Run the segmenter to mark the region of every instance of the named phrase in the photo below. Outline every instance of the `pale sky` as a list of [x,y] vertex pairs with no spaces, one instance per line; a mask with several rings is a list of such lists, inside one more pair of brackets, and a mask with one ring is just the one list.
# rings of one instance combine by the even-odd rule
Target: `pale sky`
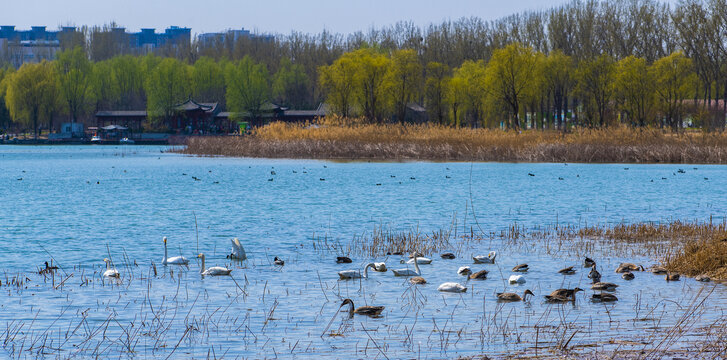
[[375,27],[390,25],[402,20],[411,21],[421,26],[449,19],[474,16],[489,20],[525,10],[545,9],[568,2],[564,0],[359,0],[260,0],[256,1],[236,0],[43,0],[5,0],[0,15],[0,25],[15,25],[18,30],[28,29],[33,25],[48,26],[48,30],[55,29],[60,25],[102,25],[113,21],[131,31],[137,31],[143,27],[156,28],[158,32],[171,25],[191,27],[194,34],[244,27],[258,32],[287,34],[294,30],[309,33],[317,33],[325,29],[331,32],[346,34]]

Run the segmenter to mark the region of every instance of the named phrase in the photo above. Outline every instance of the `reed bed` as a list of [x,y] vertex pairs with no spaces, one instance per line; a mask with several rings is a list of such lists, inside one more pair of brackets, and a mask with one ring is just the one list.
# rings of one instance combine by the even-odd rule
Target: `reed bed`
[[536,162],[627,163],[698,163],[721,164],[727,163],[727,133],[675,132],[659,129],[635,129],[624,127],[601,129],[577,129],[568,133],[538,130],[510,131],[487,129],[456,128],[436,125],[390,124],[377,125],[333,118],[320,123],[292,124],[277,122],[254,129],[251,135],[240,137],[192,137],[181,151],[187,154],[221,156],[283,158],[406,160]]

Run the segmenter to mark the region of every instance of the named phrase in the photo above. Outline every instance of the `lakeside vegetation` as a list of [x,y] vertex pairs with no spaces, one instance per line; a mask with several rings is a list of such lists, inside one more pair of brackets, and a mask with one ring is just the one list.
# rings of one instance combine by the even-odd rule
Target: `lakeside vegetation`
[[0,129],[52,128],[59,120],[90,121],[95,110],[148,110],[152,121],[147,128],[158,131],[159,120],[171,116],[174,106],[190,97],[203,102],[217,102],[231,112],[258,119],[268,101],[297,109],[314,108],[325,102],[331,112],[347,117],[361,117],[372,123],[401,122],[407,118],[407,106],[413,103],[423,106],[429,122],[447,126],[531,128],[567,130],[574,126],[600,128],[625,125],[636,127],[670,127],[677,130],[686,124],[708,130],[723,130],[727,111],[727,67],[721,66],[727,58],[727,0],[688,0],[673,6],[653,0],[575,2],[540,11],[530,11],[490,21],[469,17],[421,28],[407,22],[345,36],[332,33],[276,35],[273,40],[243,37],[210,43],[194,42],[187,48],[158,48],[145,55],[114,45],[113,29],[117,24],[92,28],[82,27],[78,35],[63,39],[58,59],[50,63],[28,64],[17,70],[5,67],[0,74]]
[[317,124],[299,125],[276,122],[253,130],[248,137],[212,137],[190,138],[186,148],[178,150],[187,154],[221,156],[284,158],[343,159],[466,161],[558,162],[647,163],[700,163],[727,164],[727,134],[702,132],[674,132],[662,129],[617,127],[598,129],[581,128],[568,133],[551,130],[506,131],[493,129],[456,128],[440,125],[377,124],[353,123],[341,124],[342,118],[331,118]]

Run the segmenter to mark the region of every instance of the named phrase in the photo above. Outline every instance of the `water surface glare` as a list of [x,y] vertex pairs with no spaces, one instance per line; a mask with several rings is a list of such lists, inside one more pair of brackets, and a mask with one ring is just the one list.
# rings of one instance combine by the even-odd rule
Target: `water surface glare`
[[[455,260],[444,260],[432,253],[433,264],[420,266],[428,284],[416,287],[390,273],[370,272],[368,280],[338,281],[337,271],[358,268],[371,261],[385,261],[390,270],[405,267],[399,255],[372,259],[354,255],[352,264],[335,264],[337,253],[319,249],[314,235],[345,246],[356,235],[363,235],[379,225],[396,230],[418,229],[423,233],[450,228],[454,216],[459,234],[475,231],[500,232],[515,222],[526,227],[556,224],[614,224],[620,222],[723,219],[727,205],[725,166],[695,165],[455,163],[384,163],[190,157],[164,152],[164,147],[130,146],[0,146],[0,334],[1,354],[15,358],[98,357],[271,358],[275,357],[368,358],[444,358],[475,355],[533,354],[536,343],[542,353],[565,342],[579,351],[652,348],[667,338],[662,348],[685,349],[704,339],[704,327],[726,318],[727,286],[699,283],[691,279],[666,283],[662,276],[636,272],[636,280],[628,282],[612,271],[623,261],[652,265],[658,260],[638,253],[628,258],[601,249],[592,253],[605,280],[619,284],[617,304],[595,304],[578,249],[555,251],[538,242],[518,247],[507,246],[499,239],[468,243]],[[337,310],[342,298],[352,298],[357,305],[386,305],[381,318],[356,317],[351,320]],[[542,297],[558,287],[586,287],[575,304],[548,305]],[[233,266],[232,277],[200,277],[197,253],[204,252],[208,265]],[[527,289],[537,294],[529,303],[497,304],[494,293]],[[164,235],[168,237],[170,256],[183,255],[191,260],[190,269],[161,265]],[[231,237],[240,238],[250,259],[241,263],[227,259]],[[462,265],[491,271],[487,281],[467,281],[455,271]],[[506,285],[512,266],[529,262],[525,285]],[[122,275],[119,282],[101,279],[105,258],[110,257]],[[439,293],[436,286],[446,281],[457,281],[469,287],[465,294]],[[62,269],[53,278],[37,275],[38,267],[52,258]],[[499,251],[495,265],[471,264],[470,254],[484,254]],[[678,340],[668,339],[665,332],[684,319],[690,313]],[[576,264],[577,274],[563,277],[556,270]],[[710,298],[699,308],[690,308],[693,299]],[[272,264],[274,255],[286,260],[283,268]],[[24,284],[12,286],[13,278]]]

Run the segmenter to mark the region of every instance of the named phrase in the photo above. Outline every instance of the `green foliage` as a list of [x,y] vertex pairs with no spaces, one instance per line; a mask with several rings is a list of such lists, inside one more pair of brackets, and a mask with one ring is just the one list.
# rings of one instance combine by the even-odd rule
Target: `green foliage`
[[4,82],[6,87],[6,94],[5,99],[10,114],[14,121],[26,125],[32,125],[37,139],[39,128],[39,122],[50,119],[53,113],[58,107],[59,82],[57,74],[54,70],[53,64],[46,61],[39,63],[31,63],[25,64],[17,71],[8,76]]
[[241,114],[245,114],[254,120],[258,120],[263,113],[265,105],[269,102],[270,94],[269,77],[268,72],[264,65],[255,62],[249,57],[244,57],[241,61],[227,65],[225,72],[226,85],[227,85],[226,95],[227,105],[230,111]]
[[91,83],[91,89],[95,96],[96,110],[105,110],[112,109],[118,102],[120,94],[117,82],[115,78],[116,72],[110,59],[94,63],[93,65]]
[[616,68],[613,58],[604,54],[593,60],[585,60],[580,63],[577,72],[577,91],[585,108],[588,119],[591,119],[591,125],[605,126],[606,122],[606,114],[609,109],[613,94],[614,79]]
[[319,84],[326,96],[326,100],[330,106],[332,111],[345,117],[353,115],[352,110],[354,103],[354,93],[356,86],[356,67],[355,62],[352,57],[344,54],[328,66],[321,66],[318,71],[319,75]]
[[645,126],[648,119],[653,116],[652,111],[654,100],[654,94],[653,81],[645,60],[646,59],[629,56],[619,61],[616,65],[616,72],[614,80],[614,88],[616,96],[619,98],[619,107],[625,114],[627,119],[632,125]]
[[188,67],[180,61],[173,58],[165,58],[150,70],[145,82],[145,89],[147,96],[147,110],[150,117],[158,127],[163,120],[165,126],[176,113],[175,106],[186,100],[190,94],[190,84]]
[[344,55],[351,57],[356,69],[355,76],[356,81],[355,92],[357,100],[357,105],[362,109],[364,117],[370,121],[382,122],[386,103],[384,98],[386,93],[386,78],[391,62],[387,56],[371,48],[363,48]]
[[466,79],[460,74],[459,69],[455,69],[455,74],[447,83],[445,98],[450,107],[451,112],[452,124],[456,127],[461,127],[464,109],[467,96],[467,86]]
[[156,66],[158,58],[149,56],[141,58],[128,55],[111,58],[114,86],[118,92],[118,98],[115,106],[124,109],[132,109],[144,106],[144,79],[146,74],[149,74],[148,66]]
[[692,97],[695,86],[698,80],[696,75],[693,71],[693,65],[692,60],[688,58],[681,52],[675,52],[670,55],[655,61],[649,69],[650,76],[654,83],[654,87],[656,94],[656,100],[658,111],[664,118],[666,124],[676,130],[680,127],[681,120],[684,113],[684,100]]
[[552,100],[553,120],[557,120],[556,128],[561,128],[564,120],[564,114],[568,109],[568,95],[571,91],[574,85],[574,62],[572,58],[566,55],[560,50],[556,50],[547,55],[543,63],[542,80],[544,90],[548,92]]
[[484,61],[480,60],[476,62],[467,60],[459,68],[455,69],[452,81],[454,87],[451,95],[457,97],[457,101],[462,110],[462,114],[453,115],[456,120],[458,116],[463,116],[467,114],[467,122],[472,126],[479,124],[482,118],[486,99],[488,92],[488,87],[486,81],[486,66]]
[[422,83],[423,71],[422,66],[415,51],[410,49],[405,50],[398,50],[392,53],[391,60],[385,86],[389,90],[390,96],[397,120],[401,122],[405,120],[406,109],[408,104],[419,99],[422,92]]
[[441,125],[447,123],[447,94],[450,78],[451,80],[450,70],[447,65],[437,62],[429,62],[426,67],[425,96],[425,101],[429,113],[430,119]]
[[86,55],[85,51],[80,46],[75,48],[58,53],[57,59],[54,63],[59,76],[59,80],[61,95],[67,106],[66,110],[70,118],[71,122],[76,122],[81,115],[87,110],[87,106],[93,95],[91,89],[92,66]]
[[303,66],[299,64],[294,64],[287,58],[282,58],[278,70],[273,77],[272,92],[274,100],[281,105],[294,108],[304,108],[310,106],[307,100],[309,98],[310,86],[308,77]]
[[202,57],[196,61],[192,67],[191,76],[191,81],[192,97],[198,101],[209,102],[215,102],[223,104],[225,99],[225,82],[224,73],[222,67],[210,57]]
[[0,68],[0,132],[7,129],[11,125],[12,119],[8,110],[6,103],[6,99],[7,89],[9,85],[11,75],[14,71],[13,69],[8,67],[9,68]]
[[487,83],[491,95],[496,101],[509,107],[513,127],[517,129],[520,125],[520,112],[523,100],[533,93],[529,93],[537,83],[535,74],[538,64],[538,57],[532,48],[514,42],[502,49],[495,50],[487,66]]

